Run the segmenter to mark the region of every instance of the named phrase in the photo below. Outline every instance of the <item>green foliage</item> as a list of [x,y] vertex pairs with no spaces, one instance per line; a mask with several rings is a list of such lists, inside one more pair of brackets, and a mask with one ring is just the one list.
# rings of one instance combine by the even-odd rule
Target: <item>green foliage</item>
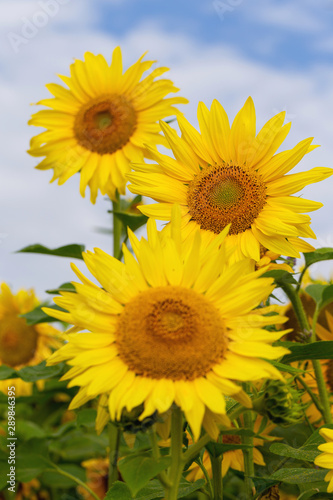
[[83,260],[82,254],[85,250],[85,246],[81,244],[72,244],[53,249],[48,248],[40,244],[34,244],[26,247],[22,249],[17,251],[17,253],[33,253],[49,255],[63,257],[74,258],[78,259]]
[[286,347],[292,352],[284,356],[281,361],[285,364],[287,363],[291,363],[295,361],[300,361],[314,359],[333,359],[333,341],[320,341],[309,344],[301,344],[293,342],[278,342],[275,344]]
[[67,282],[54,289],[46,290],[46,293],[54,295],[59,294],[61,293],[59,292],[68,292],[77,293],[73,284],[69,282]]
[[307,268],[311,265],[318,262],[328,260],[332,260],[333,258],[333,248],[326,247],[324,248],[317,249],[313,252],[310,252],[304,253],[305,263],[305,268]]
[[35,382],[39,380],[47,379],[61,376],[64,370],[65,363],[60,363],[54,366],[46,366],[46,362],[45,360],[37,365],[24,367],[19,370],[14,369],[5,365],[0,365],[0,380],[5,380],[11,378],[20,378],[26,382]]
[[134,496],[139,491],[147,484],[149,480],[153,478],[161,472],[169,467],[171,463],[171,457],[161,457],[157,462],[147,454],[139,454],[141,455],[130,456],[126,457],[119,462],[118,467],[123,478]]
[[37,324],[44,323],[58,322],[59,320],[44,312],[42,308],[47,306],[48,308],[59,311],[66,312],[64,309],[56,305],[52,305],[50,306],[46,304],[43,304],[30,311],[27,313],[20,315],[20,317],[25,318],[28,325],[33,326]]
[[292,273],[289,272],[284,270],[277,269],[275,270],[271,270],[263,274],[261,277],[269,277],[274,278],[274,282],[277,287],[280,287],[286,284],[296,284],[298,283],[295,278],[294,278]]
[[318,481],[323,481],[327,473],[327,470],[320,469],[294,468],[283,468],[271,474],[271,479],[274,479],[291,484],[311,483]]

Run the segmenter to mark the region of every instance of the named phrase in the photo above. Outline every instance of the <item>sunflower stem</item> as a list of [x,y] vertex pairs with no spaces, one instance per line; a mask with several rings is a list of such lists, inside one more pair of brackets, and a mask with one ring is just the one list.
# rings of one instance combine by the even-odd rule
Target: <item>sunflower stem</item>
[[120,438],[121,434],[120,428],[109,422],[108,426],[109,444],[109,465],[108,486],[109,490],[113,483],[118,480],[118,470],[117,465],[119,453]]
[[[312,362],[315,374],[318,389],[319,397],[321,403],[322,409],[322,413],[324,420],[326,424],[332,424],[333,422],[330,406],[330,402],[328,393],[324,377],[321,364],[318,359],[314,359]],[[317,306],[313,317],[311,343],[316,341],[316,326],[320,310],[317,304]]]
[[[149,433],[149,438],[151,443],[152,449],[152,454],[154,459],[158,462],[161,456],[159,447],[158,445],[156,431],[154,427],[153,427]],[[157,475],[158,478],[164,488],[166,489],[170,488],[171,484],[165,472],[163,471]]]
[[222,466],[222,456],[216,457],[211,456],[210,458],[212,467],[213,480],[214,496],[214,500],[223,500],[223,489]]
[[113,200],[112,203],[113,226],[113,256],[118,259],[119,259],[121,250],[121,239],[122,227],[122,223],[116,215],[115,212],[118,212],[120,208],[120,197],[118,191],[116,193],[116,200]]
[[[244,460],[245,486],[246,494],[248,499],[252,499],[255,492],[254,485],[252,479],[254,475],[253,449],[253,436],[243,436],[242,440],[243,444],[251,446],[243,450]],[[253,432],[253,419],[251,411],[245,411],[244,414],[244,425],[245,429],[249,429]],[[249,389],[246,383],[244,389],[245,391]]]
[[70,479],[86,490],[91,496],[94,500],[99,500],[99,497],[92,491],[88,485],[75,476],[62,469],[58,467],[54,464],[52,462],[52,468],[48,469],[45,469],[45,471],[55,472],[53,471],[55,470],[61,475]]
[[292,305],[299,324],[303,333],[310,333],[310,327],[304,308],[299,295],[296,290],[292,285],[288,284],[282,284],[282,288],[289,299]]
[[177,500],[179,485],[182,475],[184,464],[184,458],[182,450],[183,444],[183,418],[181,409],[177,406],[175,406],[172,411],[171,430],[171,448],[170,452],[172,461],[169,472],[169,479],[171,484],[170,488],[166,490],[166,500]]

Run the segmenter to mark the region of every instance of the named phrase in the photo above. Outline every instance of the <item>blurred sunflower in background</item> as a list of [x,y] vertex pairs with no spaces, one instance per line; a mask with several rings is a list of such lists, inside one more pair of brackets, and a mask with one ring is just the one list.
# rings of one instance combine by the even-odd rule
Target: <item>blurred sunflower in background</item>
[[[51,311],[54,316],[76,326],[67,337],[68,342],[48,359],[48,364],[55,364],[65,359],[72,367],[62,379],[71,379],[68,386],[81,386],[70,406],[71,410],[101,394],[112,420],[120,419],[124,408],[128,411],[143,404],[140,420],[157,412],[164,413],[175,403],[182,409],[196,439],[203,425],[212,436],[219,435],[216,421],[227,424],[224,395],[230,395],[246,404],[251,403],[236,382],[258,380],[264,378],[281,378],[281,374],[274,366],[263,359],[276,359],[289,351],[285,348],[271,346],[284,332],[268,332],[263,326],[285,322],[285,316],[266,316],[272,309],[265,307],[253,310],[274,290],[272,278],[259,278],[265,270],[249,272],[248,262],[244,260],[231,266],[227,265],[223,241],[227,234],[227,228],[206,247],[202,248],[200,231],[190,245],[182,239],[180,207],[174,207],[170,235],[158,232],[153,218],[148,221],[148,240],[140,240],[129,230],[129,236],[136,259],[124,244],[124,264],[99,249],[84,254],[84,260],[90,272],[102,284],[103,290],[91,282],[73,265],[73,269],[83,283],[74,283],[77,294],[62,292],[55,302],[69,312]],[[99,415],[105,423],[106,407]]]
[[275,154],[290,130],[290,123],[283,125],[285,112],[280,113],[269,120],[257,135],[255,109],[252,99],[248,98],[243,108],[239,111],[230,127],[226,112],[218,101],[214,100],[210,110],[201,102],[198,108],[198,118],[201,134],[183,117],[178,118],[181,137],[166,123],[160,124],[176,159],[151,150],[151,156],[157,164],[134,164],[134,171],[128,177],[131,182],[129,189],[134,193],[150,197],[160,203],[138,207],[145,215],[161,220],[170,220],[172,203],[180,204],[182,211],[182,226],[187,237],[193,236],[198,227],[201,231],[204,244],[210,242],[230,223],[230,229],[226,244],[233,250],[235,260],[247,257],[259,262],[261,246],[281,256],[300,257],[299,252],[310,252],[314,248],[300,237],[316,238],[310,226],[310,217],[303,213],[319,209],[323,204],[292,195],[309,184],[323,180],[333,174],[333,169],[318,167],[305,172],[286,175],[304,156],[316,147],[311,145],[312,138],[303,140],[292,149]]
[[[223,458],[221,463],[222,477],[225,476],[230,468],[236,470],[244,472],[244,460],[243,451],[240,449],[233,449],[223,453]],[[254,445],[253,452],[253,460],[256,465],[264,466],[266,465],[262,454],[258,448],[258,446],[262,446],[264,443],[263,439],[258,438],[254,438],[253,445]],[[205,477],[203,470],[196,462],[193,462],[189,469],[186,477],[188,481],[197,481],[197,480]],[[241,439],[238,435],[230,434],[221,435],[223,444],[230,444],[234,445],[241,444]],[[202,465],[206,470],[210,478],[212,478],[212,467],[208,451],[204,451],[202,458]],[[270,433],[275,427],[274,423],[268,423],[262,433],[263,437],[268,438]],[[258,432],[260,428],[262,420],[262,417],[258,415],[254,423],[254,431]]]
[[[38,306],[39,302],[32,290],[20,290],[15,296],[11,291],[7,284],[2,283],[0,294],[0,365],[4,364],[15,369],[36,365],[50,356],[54,349],[60,348],[61,342],[57,339],[60,332],[48,324],[44,323],[32,326],[28,325],[25,319],[18,316],[28,312]],[[23,381],[19,378],[0,381],[0,390],[7,395],[9,386],[15,386],[15,396],[28,395],[32,394],[33,383]],[[37,383],[38,388],[43,388],[44,384],[44,380],[39,380]]]
[[167,143],[160,133],[159,120],[180,113],[174,104],[184,104],[189,101],[182,97],[165,97],[178,91],[171,81],[166,79],[155,80],[169,69],[165,67],[156,68],[147,76],[141,80],[144,73],[149,70],[156,61],[143,61],[143,56],[123,73],[121,48],[117,47],[113,53],[111,65],[107,63],[104,57],[87,52],[84,61],[76,60],[71,66],[71,77],[59,76],[68,88],[55,84],[45,85],[54,98],[40,100],[39,104],[52,109],[38,111],[29,121],[30,125],[48,129],[32,138],[29,153],[36,157],[45,157],[36,168],[42,170],[54,169],[51,182],[57,179],[60,186],[74,174],[80,172],[80,192],[83,197],[88,184],[91,192],[91,202],[95,202],[99,190],[114,200],[117,192],[125,195],[126,175],[130,170],[130,161],[139,162],[143,160],[146,142],[153,146]]

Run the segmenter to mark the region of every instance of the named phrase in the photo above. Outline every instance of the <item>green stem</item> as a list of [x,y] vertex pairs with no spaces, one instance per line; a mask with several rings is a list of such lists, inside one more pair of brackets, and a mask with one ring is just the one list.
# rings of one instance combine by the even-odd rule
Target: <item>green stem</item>
[[[252,499],[255,491],[253,482],[251,478],[254,476],[253,448],[253,436],[243,436],[242,440],[243,444],[251,446],[243,450],[244,460],[245,482],[245,488],[248,499]],[[253,420],[251,411],[245,411],[244,414],[244,428],[247,429],[253,430]],[[245,385],[244,390],[248,389]]]
[[202,471],[204,475],[209,491],[209,498],[213,498],[214,496],[214,491],[212,485],[211,480],[205,467],[201,458],[200,456],[196,462],[198,464]]
[[[319,394],[319,398],[321,403],[323,417],[326,424],[332,424],[333,422],[330,405],[330,402],[324,377],[321,364],[319,360],[312,360],[313,368],[314,368],[317,385]],[[312,326],[312,331],[311,342],[316,342],[316,326],[320,310],[321,309],[317,306],[314,314]]]
[[108,426],[109,444],[109,467],[108,486],[109,490],[113,483],[118,480],[118,470],[117,465],[119,452],[120,438],[121,433],[120,428],[116,426],[109,422]]
[[284,284],[282,288],[286,294],[290,301],[292,305],[299,324],[301,328],[302,332],[310,332],[310,326],[307,317],[305,313],[304,308],[299,295],[296,290],[292,285],[288,284]]
[[302,378],[301,376],[296,376],[295,378],[303,387],[308,393],[316,407],[322,414],[323,410],[322,406],[319,401],[317,397],[313,392],[311,389]]
[[171,484],[170,488],[166,490],[166,500],[177,500],[178,494],[179,484],[182,476],[183,468],[185,464],[183,455],[182,451],[183,441],[183,423],[182,412],[179,407],[174,407],[172,412],[171,431],[171,450],[170,450],[172,461],[170,468],[169,475],[169,479]]
[[57,470],[58,473],[70,479],[79,485],[83,488],[96,500],[100,500],[98,496],[82,481],[78,478],[58,467],[54,464],[52,463],[53,468],[47,469],[45,470],[48,471],[52,471]]
[[119,259],[120,254],[121,250],[121,240],[122,224],[120,220],[115,214],[116,211],[117,213],[120,209],[120,198],[118,192],[116,194],[116,200],[112,202],[113,225],[113,256],[118,259]]
[[213,456],[210,457],[212,468],[213,480],[214,496],[214,500],[223,500],[223,489],[222,468],[222,456],[216,457],[211,457]]
[[[156,431],[154,427],[153,427],[149,433],[149,436],[152,448],[152,452],[154,459],[158,462],[161,456],[159,447],[158,445]],[[166,489],[170,488],[171,484],[165,472],[163,471],[157,475],[158,478],[165,489]]]

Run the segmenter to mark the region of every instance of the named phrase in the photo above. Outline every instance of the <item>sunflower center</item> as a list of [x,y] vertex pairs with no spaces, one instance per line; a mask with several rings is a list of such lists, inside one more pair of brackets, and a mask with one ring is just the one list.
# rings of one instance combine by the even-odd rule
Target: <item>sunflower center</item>
[[174,380],[192,380],[209,372],[213,365],[221,361],[224,357],[227,347],[227,332],[218,310],[203,296],[192,290],[174,286],[167,286],[150,289],[141,293],[126,304],[124,310],[119,319],[116,331],[116,341],[120,357],[132,371],[139,375],[150,377],[156,379],[166,378]]
[[261,211],[266,202],[266,187],[256,172],[247,171],[238,166],[228,165],[207,167],[200,172],[189,185],[188,196],[189,211],[192,219],[198,223],[202,229],[211,231],[217,234],[221,232],[227,224],[231,224],[229,235],[241,233],[250,228],[252,224]]
[[100,97],[91,101],[82,107],[75,119],[74,128],[75,135],[80,145],[89,150],[101,154],[111,154],[125,146],[128,141],[135,131],[137,123],[137,117],[133,105],[123,95],[112,95]]
[[240,444],[241,442],[241,440],[239,436],[237,435],[227,434],[222,436],[222,440],[223,444]]
[[14,367],[28,363],[34,356],[37,346],[38,335],[34,327],[28,326],[24,319],[15,317],[1,318],[0,329],[0,359],[2,363]]
[[330,360],[329,360],[326,366],[326,380],[331,392],[333,393],[333,359],[332,359]]

